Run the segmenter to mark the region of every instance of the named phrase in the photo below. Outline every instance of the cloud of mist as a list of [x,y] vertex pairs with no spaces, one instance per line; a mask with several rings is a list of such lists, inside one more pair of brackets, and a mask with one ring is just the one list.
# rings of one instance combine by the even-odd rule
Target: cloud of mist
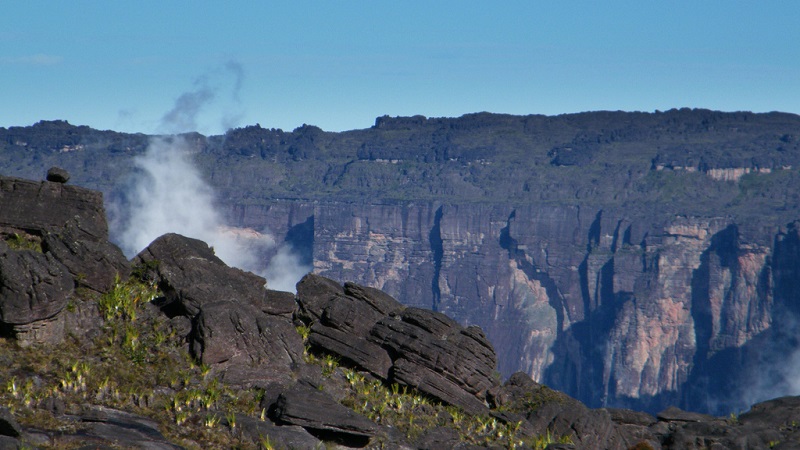
[[240,94],[245,78],[244,69],[239,62],[231,60],[222,66],[199,77],[195,80],[193,89],[183,93],[176,99],[172,109],[166,112],[161,119],[157,132],[164,133],[181,133],[198,131],[203,126],[200,122],[203,111],[215,103],[225,103],[218,106],[224,111],[219,121],[221,128],[225,130],[238,126],[244,114],[241,110],[241,101]]
[[[226,264],[264,276],[267,280],[269,288],[294,292],[296,281],[311,270],[286,243],[278,243],[269,231],[238,228],[228,226],[219,210],[214,191],[203,178],[192,160],[192,153],[198,150],[182,135],[153,136],[145,153],[134,159],[134,171],[127,184],[122,187],[122,195],[108,207],[111,218],[111,234],[128,257],[134,256],[161,235],[172,232],[205,241]],[[161,128],[172,131],[194,129],[198,114],[216,96],[216,92],[206,82],[200,82],[197,88],[178,97],[173,108],[163,116]],[[234,93],[238,94],[243,77],[242,66],[232,62],[225,68],[234,75]],[[266,260],[267,255],[274,255],[271,261]]]

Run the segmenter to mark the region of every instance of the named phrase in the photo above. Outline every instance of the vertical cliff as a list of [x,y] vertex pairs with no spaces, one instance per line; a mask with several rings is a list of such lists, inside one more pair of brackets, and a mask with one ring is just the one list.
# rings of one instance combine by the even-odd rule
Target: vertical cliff
[[[186,135],[191,157],[218,196],[217,201],[229,225],[268,231],[291,246],[319,274],[381,288],[406,303],[443,312],[463,323],[481,325],[495,346],[502,374],[521,370],[594,406],[627,406],[657,410],[674,403],[689,409],[727,414],[764,398],[800,392],[795,373],[800,373],[797,318],[800,314],[800,240],[796,223],[800,215],[800,116],[781,113],[762,114],[683,109],[651,113],[599,112],[553,116],[515,116],[481,113],[455,118],[378,118],[372,128],[332,134],[308,125],[289,132],[255,126],[231,130],[223,136]],[[149,137],[97,131],[57,121],[0,130],[0,166],[10,175],[38,178],[52,164],[70,170],[73,183],[102,190],[109,203],[125,198],[125,181],[140,175],[128,170],[131,160],[144,153]]]
[[[733,388],[743,397],[751,379],[744,376],[745,359],[755,366],[753,358],[772,326],[776,297],[785,298],[786,308],[796,308],[797,236],[796,229],[749,228],[744,230],[730,219],[675,217],[662,223],[648,223],[620,212],[555,206],[550,207],[413,203],[369,205],[363,204],[316,203],[291,206],[305,223],[313,213],[313,256],[315,272],[338,279],[352,279],[385,290],[410,305],[440,310],[464,324],[481,325],[497,349],[501,372],[506,375],[521,369],[539,381],[567,391],[593,405],[623,405],[655,410],[670,402],[701,411],[735,410],[740,398],[729,398]],[[285,217],[287,205],[268,210],[266,216]],[[704,383],[703,396],[691,395],[699,383]],[[716,370],[721,361],[739,370]]]

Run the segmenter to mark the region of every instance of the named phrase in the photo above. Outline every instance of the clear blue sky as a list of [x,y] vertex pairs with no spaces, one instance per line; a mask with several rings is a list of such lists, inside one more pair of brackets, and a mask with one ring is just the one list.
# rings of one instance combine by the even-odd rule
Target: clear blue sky
[[[519,114],[556,114],[595,110],[664,110],[676,107],[698,107],[722,110],[780,111],[800,113],[800,1],[507,1],[503,2],[433,1],[206,2],[202,1],[0,1],[3,23],[0,27],[0,126],[27,125],[43,119],[61,119],[98,128],[151,133],[160,130],[194,128],[204,133],[222,133],[227,127],[256,124],[290,130],[306,122],[333,131],[370,127],[379,115],[457,116],[480,111]],[[172,126],[164,125],[164,119],[182,96],[182,116],[173,114]]]

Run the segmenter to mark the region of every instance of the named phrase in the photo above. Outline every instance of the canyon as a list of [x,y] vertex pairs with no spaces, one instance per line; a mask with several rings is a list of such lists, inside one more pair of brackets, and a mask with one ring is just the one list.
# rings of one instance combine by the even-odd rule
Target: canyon
[[[596,112],[561,116],[510,116],[482,113],[455,118],[379,117],[372,128],[332,134],[308,125],[289,132],[253,126],[230,130],[225,136],[184,135],[192,159],[218,195],[217,204],[230,226],[260,231],[266,229],[293,247],[317,274],[381,289],[406,304],[445,313],[463,326],[480,325],[497,352],[498,369],[504,378],[519,370],[594,407],[615,406],[656,412],[671,404],[689,410],[726,415],[763,399],[799,393],[795,380],[800,368],[796,323],[800,307],[800,173],[800,117],[789,114],[728,113],[688,109],[651,113]],[[70,183],[102,191],[112,217],[112,240],[115,206],[125,203],[132,159],[143,155],[151,137],[103,131],[56,121],[0,130],[0,174],[38,179],[54,164],[72,174]]]

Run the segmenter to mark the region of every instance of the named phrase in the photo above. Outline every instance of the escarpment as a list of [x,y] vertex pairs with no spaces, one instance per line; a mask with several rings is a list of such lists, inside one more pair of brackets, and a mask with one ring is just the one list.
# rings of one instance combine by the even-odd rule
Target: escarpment
[[[797,440],[800,398],[786,397],[759,404],[737,418],[719,418],[670,408],[655,416],[626,409],[591,409],[575,399],[546,387],[519,371],[501,383],[495,348],[479,326],[463,327],[445,313],[404,304],[383,291],[351,282],[342,283],[310,273],[297,284],[297,294],[269,290],[263,278],[225,265],[204,242],[173,233],[160,237],[129,262],[102,234],[91,234],[89,225],[74,231],[75,224],[95,222],[95,230],[105,230],[101,199],[91,191],[71,186],[69,195],[86,200],[78,204],[60,203],[58,213],[67,218],[24,219],[12,214],[3,217],[4,239],[0,243],[0,333],[0,355],[5,388],[0,395],[0,440],[2,446],[120,446],[136,448],[270,447],[281,448],[331,446],[339,448],[492,448],[554,444],[560,448],[706,448],[717,444],[729,448],[771,448]],[[26,188],[6,190],[0,200],[2,206],[40,201],[37,192],[55,188],[48,183],[0,177],[0,185],[19,184]],[[790,259],[798,249],[796,236],[789,234],[779,256]],[[500,250],[515,253],[524,245],[507,235]],[[699,228],[689,224],[674,233],[700,239]],[[442,219],[441,239],[444,249],[452,231]],[[88,284],[86,280],[105,280],[111,276],[112,283]],[[442,305],[446,307],[448,291],[442,288]],[[72,249],[72,258],[65,257],[64,248]],[[701,266],[711,258],[700,257]]]
[[[679,109],[652,113],[598,112],[547,117],[478,113],[456,118],[378,118],[372,128],[331,134],[311,125],[288,131],[253,126],[230,130],[223,136],[188,136],[189,152],[208,183],[217,191],[228,225],[257,230],[267,228],[296,251],[317,275],[383,290],[405,305],[446,314],[462,326],[480,326],[497,353],[498,371],[505,377],[521,370],[537,381],[562,390],[593,407],[633,407],[656,413],[673,404],[688,410],[724,415],[773,396],[792,393],[796,367],[781,360],[799,355],[795,340],[798,290],[797,222],[800,217],[800,119],[797,115]],[[145,152],[148,136],[96,131],[58,121],[0,130],[0,166],[17,175],[39,176],[53,164],[69,169],[71,182],[102,190],[109,205],[124,201],[130,160]],[[315,317],[313,342],[341,343],[340,330]],[[360,338],[350,357],[367,361],[376,344],[369,334]],[[370,370],[378,374],[389,370],[391,359],[370,360]]]

